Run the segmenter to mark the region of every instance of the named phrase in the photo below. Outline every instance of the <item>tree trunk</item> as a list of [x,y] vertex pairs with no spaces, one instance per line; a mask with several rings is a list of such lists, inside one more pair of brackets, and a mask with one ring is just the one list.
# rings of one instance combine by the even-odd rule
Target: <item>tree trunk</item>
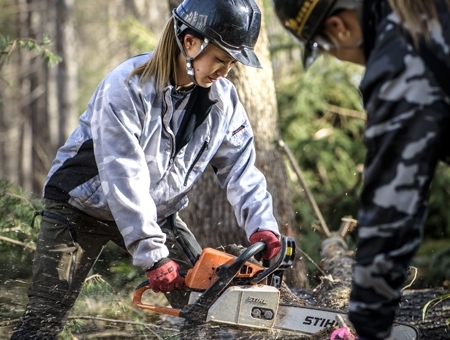
[[70,134],[77,124],[78,117],[77,110],[78,91],[77,76],[78,69],[77,60],[77,45],[76,41],[72,15],[74,2],[71,0],[55,0],[56,16],[56,53],[63,59],[58,65],[58,75],[57,79],[58,89],[59,131],[60,131],[59,140],[59,145],[63,145]]

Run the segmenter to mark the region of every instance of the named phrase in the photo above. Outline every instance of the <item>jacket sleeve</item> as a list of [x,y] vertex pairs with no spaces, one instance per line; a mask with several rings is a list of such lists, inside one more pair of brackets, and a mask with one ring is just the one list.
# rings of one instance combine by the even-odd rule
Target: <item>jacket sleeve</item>
[[165,244],[165,235],[157,224],[157,213],[155,204],[150,195],[150,177],[145,155],[139,141],[142,126],[140,122],[145,114],[136,84],[128,83],[125,74],[117,76],[113,72],[101,83],[92,103],[93,114],[92,129],[95,156],[98,166],[102,189],[106,196],[109,207],[119,229],[124,238],[127,249],[133,257],[133,264],[147,270],[160,259],[168,256],[168,250]]
[[263,174],[256,168],[255,163],[256,154],[255,150],[253,133],[246,113],[242,105],[237,98],[237,94],[233,86],[231,93],[231,99],[230,106],[225,108],[225,110],[230,110],[231,117],[225,137],[211,163],[219,180],[221,187],[226,189],[228,200],[232,206],[239,226],[244,228],[248,239],[255,232],[259,230],[269,230],[279,235],[278,225],[273,214],[273,207],[272,198],[266,187],[266,180]]

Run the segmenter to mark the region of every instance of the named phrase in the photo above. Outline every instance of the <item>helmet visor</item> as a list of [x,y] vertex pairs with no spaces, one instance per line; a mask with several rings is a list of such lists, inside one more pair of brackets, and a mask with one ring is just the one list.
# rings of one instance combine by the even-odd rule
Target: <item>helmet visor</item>
[[223,50],[228,54],[234,59],[247,66],[258,68],[262,68],[262,67],[258,58],[252,49],[244,46],[240,49],[235,49],[227,47],[222,44],[217,40],[213,40],[212,43],[218,47]]
[[305,44],[302,61],[304,69],[306,70],[315,62],[317,58],[321,56],[322,52],[320,47],[318,43],[314,41],[311,41],[306,44]]
[[302,62],[305,70],[307,70],[315,61],[318,58],[323,54],[323,51],[329,51],[335,48],[331,44],[320,35],[315,37],[308,42],[304,44],[303,58]]

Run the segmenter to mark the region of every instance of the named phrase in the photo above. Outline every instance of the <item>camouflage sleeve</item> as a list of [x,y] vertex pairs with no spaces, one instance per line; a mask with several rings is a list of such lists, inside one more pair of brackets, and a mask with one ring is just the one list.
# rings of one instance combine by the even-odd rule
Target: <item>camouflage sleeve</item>
[[227,133],[211,164],[214,168],[222,188],[226,188],[228,200],[233,207],[236,218],[239,226],[244,228],[248,239],[255,232],[259,230],[269,230],[279,236],[278,225],[273,215],[273,211],[272,198],[266,187],[266,180],[264,176],[255,166],[255,159],[256,155],[253,132],[245,111],[242,105],[237,98],[237,94],[234,91],[232,94],[234,106],[230,105],[232,111]]
[[127,249],[133,257],[133,264],[146,270],[161,259],[168,256],[168,250],[165,244],[165,235],[157,224],[157,210],[149,191],[150,185],[150,177],[145,155],[139,143],[139,138],[142,128],[139,117],[142,112],[141,102],[138,97],[138,88],[134,89],[126,84],[126,74],[117,76],[117,72],[109,75],[100,86],[93,101],[92,108],[93,112],[92,129],[95,156],[97,161],[102,189],[106,196],[110,210],[124,239]]
[[[401,295],[401,288],[406,277],[408,266],[421,241],[422,227],[426,212],[428,190],[439,159],[445,155],[450,121],[449,108],[443,92],[439,87],[433,75],[413,47],[407,43],[396,28],[394,20],[385,24],[366,66],[366,73],[361,88],[368,116],[365,138],[367,153],[363,190],[361,194],[358,218],[358,242],[351,295],[349,316],[359,335],[383,340],[389,335]],[[433,38],[443,43],[442,48],[449,51],[441,32],[436,31]]]

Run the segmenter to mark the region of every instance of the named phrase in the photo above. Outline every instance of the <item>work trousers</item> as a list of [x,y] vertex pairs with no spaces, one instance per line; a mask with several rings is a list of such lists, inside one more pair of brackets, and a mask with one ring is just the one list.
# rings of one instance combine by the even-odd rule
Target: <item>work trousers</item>
[[[20,323],[12,335],[11,340],[55,340],[64,326],[71,308],[72,308],[86,278],[107,242],[112,241],[125,249],[123,238],[114,222],[97,220],[64,202],[45,200],[45,210],[38,214],[42,216],[33,264],[33,277],[28,293],[29,300]],[[166,244],[169,250],[169,257],[180,265],[181,271],[190,269],[202,250],[194,236],[176,213],[157,222],[167,237]],[[165,294],[173,308],[180,308],[187,303],[188,298],[186,290]]]

